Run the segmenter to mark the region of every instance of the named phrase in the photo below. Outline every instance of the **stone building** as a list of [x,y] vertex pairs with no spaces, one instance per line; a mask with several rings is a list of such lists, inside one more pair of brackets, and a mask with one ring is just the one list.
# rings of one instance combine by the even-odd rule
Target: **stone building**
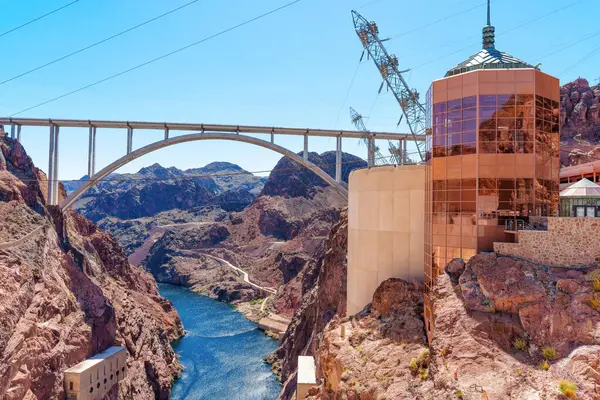
[[106,394],[120,381],[126,377],[127,370],[126,363],[127,354],[125,348],[120,346],[113,346],[91,357],[68,369],[64,373],[65,392],[67,400],[88,400],[103,399]]
[[[559,207],[559,114],[560,88],[558,79],[542,72],[536,67],[496,49],[494,36],[495,28],[491,26],[488,6],[488,23],[483,29],[483,49],[449,70],[443,78],[433,82],[427,94],[427,135],[424,273],[426,287],[430,290],[435,278],[450,260],[460,258],[466,261],[479,252],[493,251],[495,242],[513,242],[517,239],[507,226],[520,222],[527,222],[530,217],[557,216]],[[430,334],[434,323],[430,299],[426,295],[425,304],[426,327]]]

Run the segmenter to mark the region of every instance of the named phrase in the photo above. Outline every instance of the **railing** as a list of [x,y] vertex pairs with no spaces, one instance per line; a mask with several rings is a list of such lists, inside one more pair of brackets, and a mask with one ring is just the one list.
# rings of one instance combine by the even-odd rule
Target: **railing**
[[531,225],[529,222],[522,219],[507,219],[505,222],[505,232],[516,232],[524,230],[538,230],[542,231],[547,230],[547,227],[542,225]]

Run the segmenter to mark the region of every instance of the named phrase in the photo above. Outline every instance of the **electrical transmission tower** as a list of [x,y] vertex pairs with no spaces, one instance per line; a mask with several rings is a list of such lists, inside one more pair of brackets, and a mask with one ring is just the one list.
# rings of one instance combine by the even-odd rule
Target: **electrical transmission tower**
[[[379,37],[379,32],[376,23],[368,21],[357,12],[352,10],[354,26],[357,34],[364,48],[362,59],[366,50],[368,57],[372,58],[384,80],[379,90],[381,91],[385,82],[387,86],[392,92],[399,103],[403,113],[398,123],[399,125],[403,117],[405,118],[412,135],[424,135],[426,131],[426,115],[425,108],[419,101],[419,95],[417,91],[410,88],[402,75],[405,71],[398,70],[398,61],[397,57],[388,53],[383,44]],[[425,143],[414,140],[421,163],[424,161]],[[395,154],[399,157],[403,157],[402,150],[392,146],[395,150]]]
[[376,164],[385,164],[385,159],[381,153],[380,154],[379,148],[375,146],[374,139],[368,136],[369,132],[364,123],[363,118],[357,111],[350,107],[350,114],[352,123],[354,124],[357,130],[366,134],[362,141],[366,144],[370,151],[369,152],[370,158],[371,156],[375,159],[369,160],[369,164],[375,163]]

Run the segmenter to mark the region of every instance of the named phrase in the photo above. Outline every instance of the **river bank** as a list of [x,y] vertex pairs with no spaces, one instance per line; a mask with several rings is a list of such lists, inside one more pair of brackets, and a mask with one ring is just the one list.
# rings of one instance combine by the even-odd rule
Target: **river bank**
[[163,284],[159,284],[159,290],[162,296],[171,301],[182,319],[186,334],[183,338],[173,343],[173,347],[184,367],[181,377],[175,382],[171,399],[233,399],[266,400],[276,399],[281,388],[270,366],[262,360],[275,350],[277,342],[264,335],[258,328],[256,323],[250,321],[234,308],[228,305],[198,294],[184,287]]

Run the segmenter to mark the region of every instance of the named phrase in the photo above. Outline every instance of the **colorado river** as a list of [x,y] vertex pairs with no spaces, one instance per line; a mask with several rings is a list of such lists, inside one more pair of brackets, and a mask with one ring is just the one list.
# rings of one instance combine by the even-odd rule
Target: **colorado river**
[[277,343],[259,331],[256,324],[245,319],[243,315],[230,306],[197,294],[185,288],[163,284],[158,284],[161,295],[171,301],[182,319],[187,334],[173,346],[184,368],[181,378],[175,383],[171,399],[208,400],[226,399],[231,400],[272,400],[277,398],[281,387],[267,364],[262,359],[275,350]]

